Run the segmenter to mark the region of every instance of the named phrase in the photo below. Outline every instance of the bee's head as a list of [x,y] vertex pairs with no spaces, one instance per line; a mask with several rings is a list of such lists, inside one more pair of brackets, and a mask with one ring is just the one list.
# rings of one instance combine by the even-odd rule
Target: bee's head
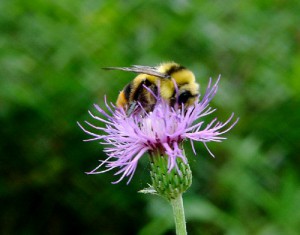
[[[183,104],[187,106],[193,105],[194,103],[197,99],[199,95],[199,85],[196,81],[194,74],[189,70],[182,66],[175,63],[168,63],[166,64],[162,64],[160,68],[161,72],[163,72],[171,76],[173,79],[172,83],[175,83],[173,82],[174,80],[176,84],[172,84],[172,95],[169,97],[171,105],[174,105],[177,101],[180,105]],[[177,89],[174,87],[177,86]]]

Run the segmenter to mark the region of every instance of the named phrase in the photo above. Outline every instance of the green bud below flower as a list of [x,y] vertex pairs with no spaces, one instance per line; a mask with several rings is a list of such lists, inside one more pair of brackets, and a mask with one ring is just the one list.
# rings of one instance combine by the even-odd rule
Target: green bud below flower
[[158,195],[165,197],[169,201],[176,198],[186,191],[190,187],[192,183],[192,173],[189,164],[183,162],[181,158],[176,158],[178,169],[174,168],[169,172],[168,165],[168,156],[164,155],[156,154],[158,155],[150,155],[151,163],[151,171],[150,171],[152,182],[152,186]]

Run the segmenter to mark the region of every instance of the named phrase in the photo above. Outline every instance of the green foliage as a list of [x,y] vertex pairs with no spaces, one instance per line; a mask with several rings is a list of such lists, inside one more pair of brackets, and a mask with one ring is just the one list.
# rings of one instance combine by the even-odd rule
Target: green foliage
[[96,167],[99,159],[105,159],[101,146],[94,143],[82,143],[86,136],[78,127],[76,122],[88,119],[87,109],[93,110],[92,103],[103,105],[104,94],[112,103],[124,85],[132,78],[132,74],[102,71],[101,66],[126,66],[134,64],[155,65],[163,61],[173,60],[194,70],[203,92],[210,76],[215,78],[222,73],[220,88],[212,104],[218,108],[216,115],[224,120],[234,111],[241,119],[224,143],[208,145],[217,157],[213,160],[202,145],[196,145],[198,156],[187,150],[193,173],[193,186],[184,196],[189,234],[220,234],[297,235],[300,230],[299,152],[300,88],[300,58],[299,1],[138,1],[94,1],[65,0],[41,1],[1,0],[0,5],[0,121],[1,125],[0,156],[0,195],[1,201],[0,234],[100,234],[174,234],[170,205],[158,198],[136,193],[150,182],[148,161],[142,162],[129,186],[123,182],[117,185],[109,184],[116,179],[112,173],[88,176],[83,173]]

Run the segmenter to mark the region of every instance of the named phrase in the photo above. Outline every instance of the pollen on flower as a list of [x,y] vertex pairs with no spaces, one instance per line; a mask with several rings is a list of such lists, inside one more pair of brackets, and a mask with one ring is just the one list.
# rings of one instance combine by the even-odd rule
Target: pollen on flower
[[[202,142],[212,156],[213,155],[207,146],[207,142],[220,142],[226,138],[222,135],[227,132],[237,123],[238,119],[232,122],[234,116],[233,114],[224,122],[217,121],[217,117],[208,123],[203,122],[203,117],[211,114],[216,110],[209,107],[209,103],[216,93],[218,88],[219,78],[215,84],[211,86],[211,78],[203,98],[198,100],[193,106],[185,108],[183,107],[171,107],[162,97],[157,97],[157,101],[152,112],[147,112],[140,107],[141,112],[137,115],[127,115],[123,109],[117,108],[112,104],[108,104],[105,98],[106,111],[95,104],[94,106],[99,115],[95,115],[89,112],[92,118],[101,123],[105,123],[104,127],[100,127],[89,122],[85,122],[93,131],[88,130],[80,124],[78,124],[84,132],[92,137],[85,141],[98,141],[106,146],[104,150],[108,157],[104,160],[100,160],[100,165],[87,174],[94,174],[103,173],[112,170],[117,169],[116,175],[120,175],[120,178],[114,183],[118,183],[126,177],[128,177],[128,184],[132,178],[137,167],[139,160],[144,154],[158,151],[168,156],[168,169],[169,173],[174,167],[181,175],[178,165],[178,159],[181,159],[183,163],[188,163],[180,143],[185,140],[190,140],[191,145],[194,152],[196,154],[193,141]],[[100,134],[95,132],[101,132]]]

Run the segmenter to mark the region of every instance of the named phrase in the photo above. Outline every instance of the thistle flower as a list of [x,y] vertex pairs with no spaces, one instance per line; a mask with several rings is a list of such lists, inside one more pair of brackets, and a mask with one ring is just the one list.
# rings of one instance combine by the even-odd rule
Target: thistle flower
[[[120,175],[120,179],[113,183],[117,183],[129,176],[128,184],[133,176],[139,161],[146,153],[156,153],[167,156],[167,169],[169,173],[173,168],[181,175],[181,169],[178,162],[185,164],[188,162],[182,147],[182,142],[186,140],[190,141],[194,154],[196,154],[193,141],[202,142],[210,154],[213,155],[207,146],[207,142],[220,142],[226,138],[222,135],[227,132],[237,123],[238,119],[230,125],[234,115],[233,113],[224,124],[215,118],[206,125],[202,118],[211,114],[216,110],[209,107],[209,103],[217,92],[220,77],[213,86],[210,80],[203,98],[198,100],[193,106],[187,107],[171,107],[165,100],[160,97],[156,97],[157,101],[153,111],[147,112],[139,107],[142,111],[137,115],[132,115],[128,116],[124,110],[117,108],[112,104],[108,104],[105,98],[105,104],[108,111],[105,111],[97,105],[93,105],[100,115],[99,117],[89,112],[92,118],[106,125],[103,127],[96,126],[88,122],[84,122],[96,131],[93,132],[89,131],[79,124],[82,130],[93,137],[85,141],[100,141],[100,143],[106,145],[104,151],[109,158],[100,161],[100,165],[87,174],[94,174],[103,173],[111,170],[118,169],[115,175]],[[104,134],[94,133],[101,130]],[[106,169],[99,169],[104,167]]]

